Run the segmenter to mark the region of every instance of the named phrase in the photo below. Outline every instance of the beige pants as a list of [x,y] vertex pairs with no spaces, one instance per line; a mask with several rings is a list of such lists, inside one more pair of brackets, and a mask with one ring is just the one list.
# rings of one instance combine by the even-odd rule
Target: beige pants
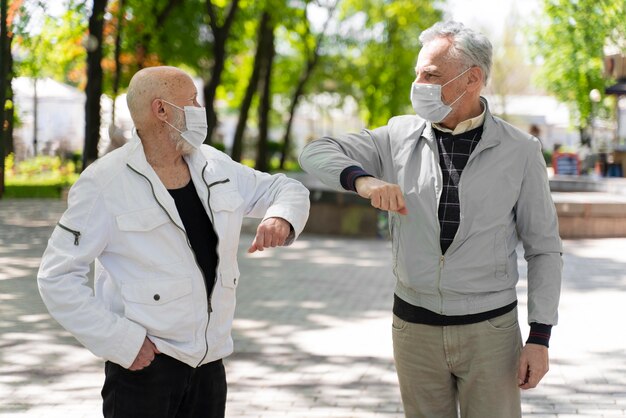
[[406,418],[457,418],[459,410],[461,418],[512,418],[521,417],[520,390],[517,385],[517,371],[522,344],[516,309],[494,319],[474,324],[453,326],[434,326],[408,323],[393,315],[393,341],[395,361]]

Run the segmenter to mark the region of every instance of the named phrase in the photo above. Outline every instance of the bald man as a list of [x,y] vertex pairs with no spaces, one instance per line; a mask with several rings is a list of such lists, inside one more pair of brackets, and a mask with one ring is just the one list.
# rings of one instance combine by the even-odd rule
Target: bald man
[[[245,216],[263,218],[247,251],[252,252],[290,244],[302,231],[308,216],[308,191],[301,184],[282,175],[271,175],[251,169],[233,161],[226,155],[203,143],[207,132],[206,112],[199,104],[193,80],[184,72],[174,67],[154,67],[141,70],[131,79],[126,100],[136,129],[133,140],[90,165],[71,189],[66,210],[52,234],[42,260],[38,275],[40,293],[52,316],[87,348],[105,361],[105,382],[102,391],[104,417],[139,417],[224,417],[226,397],[226,381],[222,359],[233,352],[231,332],[239,276],[237,253],[242,220]],[[94,291],[88,285],[87,273],[95,259]]]

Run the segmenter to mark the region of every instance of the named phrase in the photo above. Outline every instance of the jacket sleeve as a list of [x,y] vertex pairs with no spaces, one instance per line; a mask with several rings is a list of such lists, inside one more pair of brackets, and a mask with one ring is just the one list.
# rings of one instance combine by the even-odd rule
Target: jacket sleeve
[[287,239],[286,245],[290,245],[301,233],[308,219],[310,206],[308,189],[302,185],[299,181],[289,178],[283,174],[270,174],[255,170],[240,164],[236,163],[240,183],[242,187],[241,194],[245,201],[245,216],[265,219],[273,217],[283,218],[291,224],[293,231]]
[[389,138],[387,125],[373,130],[364,130],[358,134],[351,134],[339,136],[335,138],[329,137],[323,137],[308,144],[304,149],[299,158],[299,163],[305,171],[321,180],[324,184],[337,190],[344,190],[340,181],[341,174],[346,168],[354,166],[360,167],[366,172],[378,178],[383,178],[383,162],[389,151]]
[[558,321],[557,313],[561,287],[562,261],[562,244],[559,236],[558,221],[555,206],[551,196],[545,163],[541,152],[540,143],[534,139],[527,159],[525,171],[516,208],[516,226],[524,247],[525,258],[528,264],[528,322],[550,325],[556,325]]
[[93,177],[93,172],[86,171],[72,188],[68,200],[68,208],[53,231],[47,247],[43,255],[37,278],[40,294],[51,315],[80,342],[96,355],[127,368],[132,364],[146,336],[146,330],[137,324],[110,311],[94,295],[87,278],[91,264],[105,249],[111,228],[111,218],[106,210],[99,186]]

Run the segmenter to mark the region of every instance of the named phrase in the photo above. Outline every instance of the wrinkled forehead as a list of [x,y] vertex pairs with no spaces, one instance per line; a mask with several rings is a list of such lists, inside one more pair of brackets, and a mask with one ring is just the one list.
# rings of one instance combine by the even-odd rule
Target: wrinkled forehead
[[462,66],[462,64],[457,60],[452,58],[450,49],[452,48],[452,42],[447,38],[437,38],[423,46],[419,53],[415,69],[416,73],[423,72],[445,74],[450,74],[457,73]]

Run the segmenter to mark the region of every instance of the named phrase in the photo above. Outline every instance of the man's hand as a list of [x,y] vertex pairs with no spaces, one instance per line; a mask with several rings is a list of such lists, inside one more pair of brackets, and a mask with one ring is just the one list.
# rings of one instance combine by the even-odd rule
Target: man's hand
[[156,354],[160,354],[160,352],[152,342],[146,337],[134,361],[131,365],[128,370],[133,371],[140,370],[150,365],[154,359]]
[[355,187],[357,192],[360,196],[370,200],[373,207],[383,210],[397,212],[403,215],[408,213],[405,203],[404,197],[399,186],[395,184],[391,184],[372,177],[359,177],[355,182]]
[[548,348],[542,345],[536,344],[527,344],[523,349],[521,354],[518,375],[518,384],[521,389],[528,389],[535,388],[544,376],[549,371],[549,363]]
[[258,227],[256,235],[251,245],[248,250],[248,253],[252,253],[256,251],[262,251],[266,248],[279,246],[283,246],[290,233],[291,229],[290,223],[284,219],[276,217],[265,219]]

